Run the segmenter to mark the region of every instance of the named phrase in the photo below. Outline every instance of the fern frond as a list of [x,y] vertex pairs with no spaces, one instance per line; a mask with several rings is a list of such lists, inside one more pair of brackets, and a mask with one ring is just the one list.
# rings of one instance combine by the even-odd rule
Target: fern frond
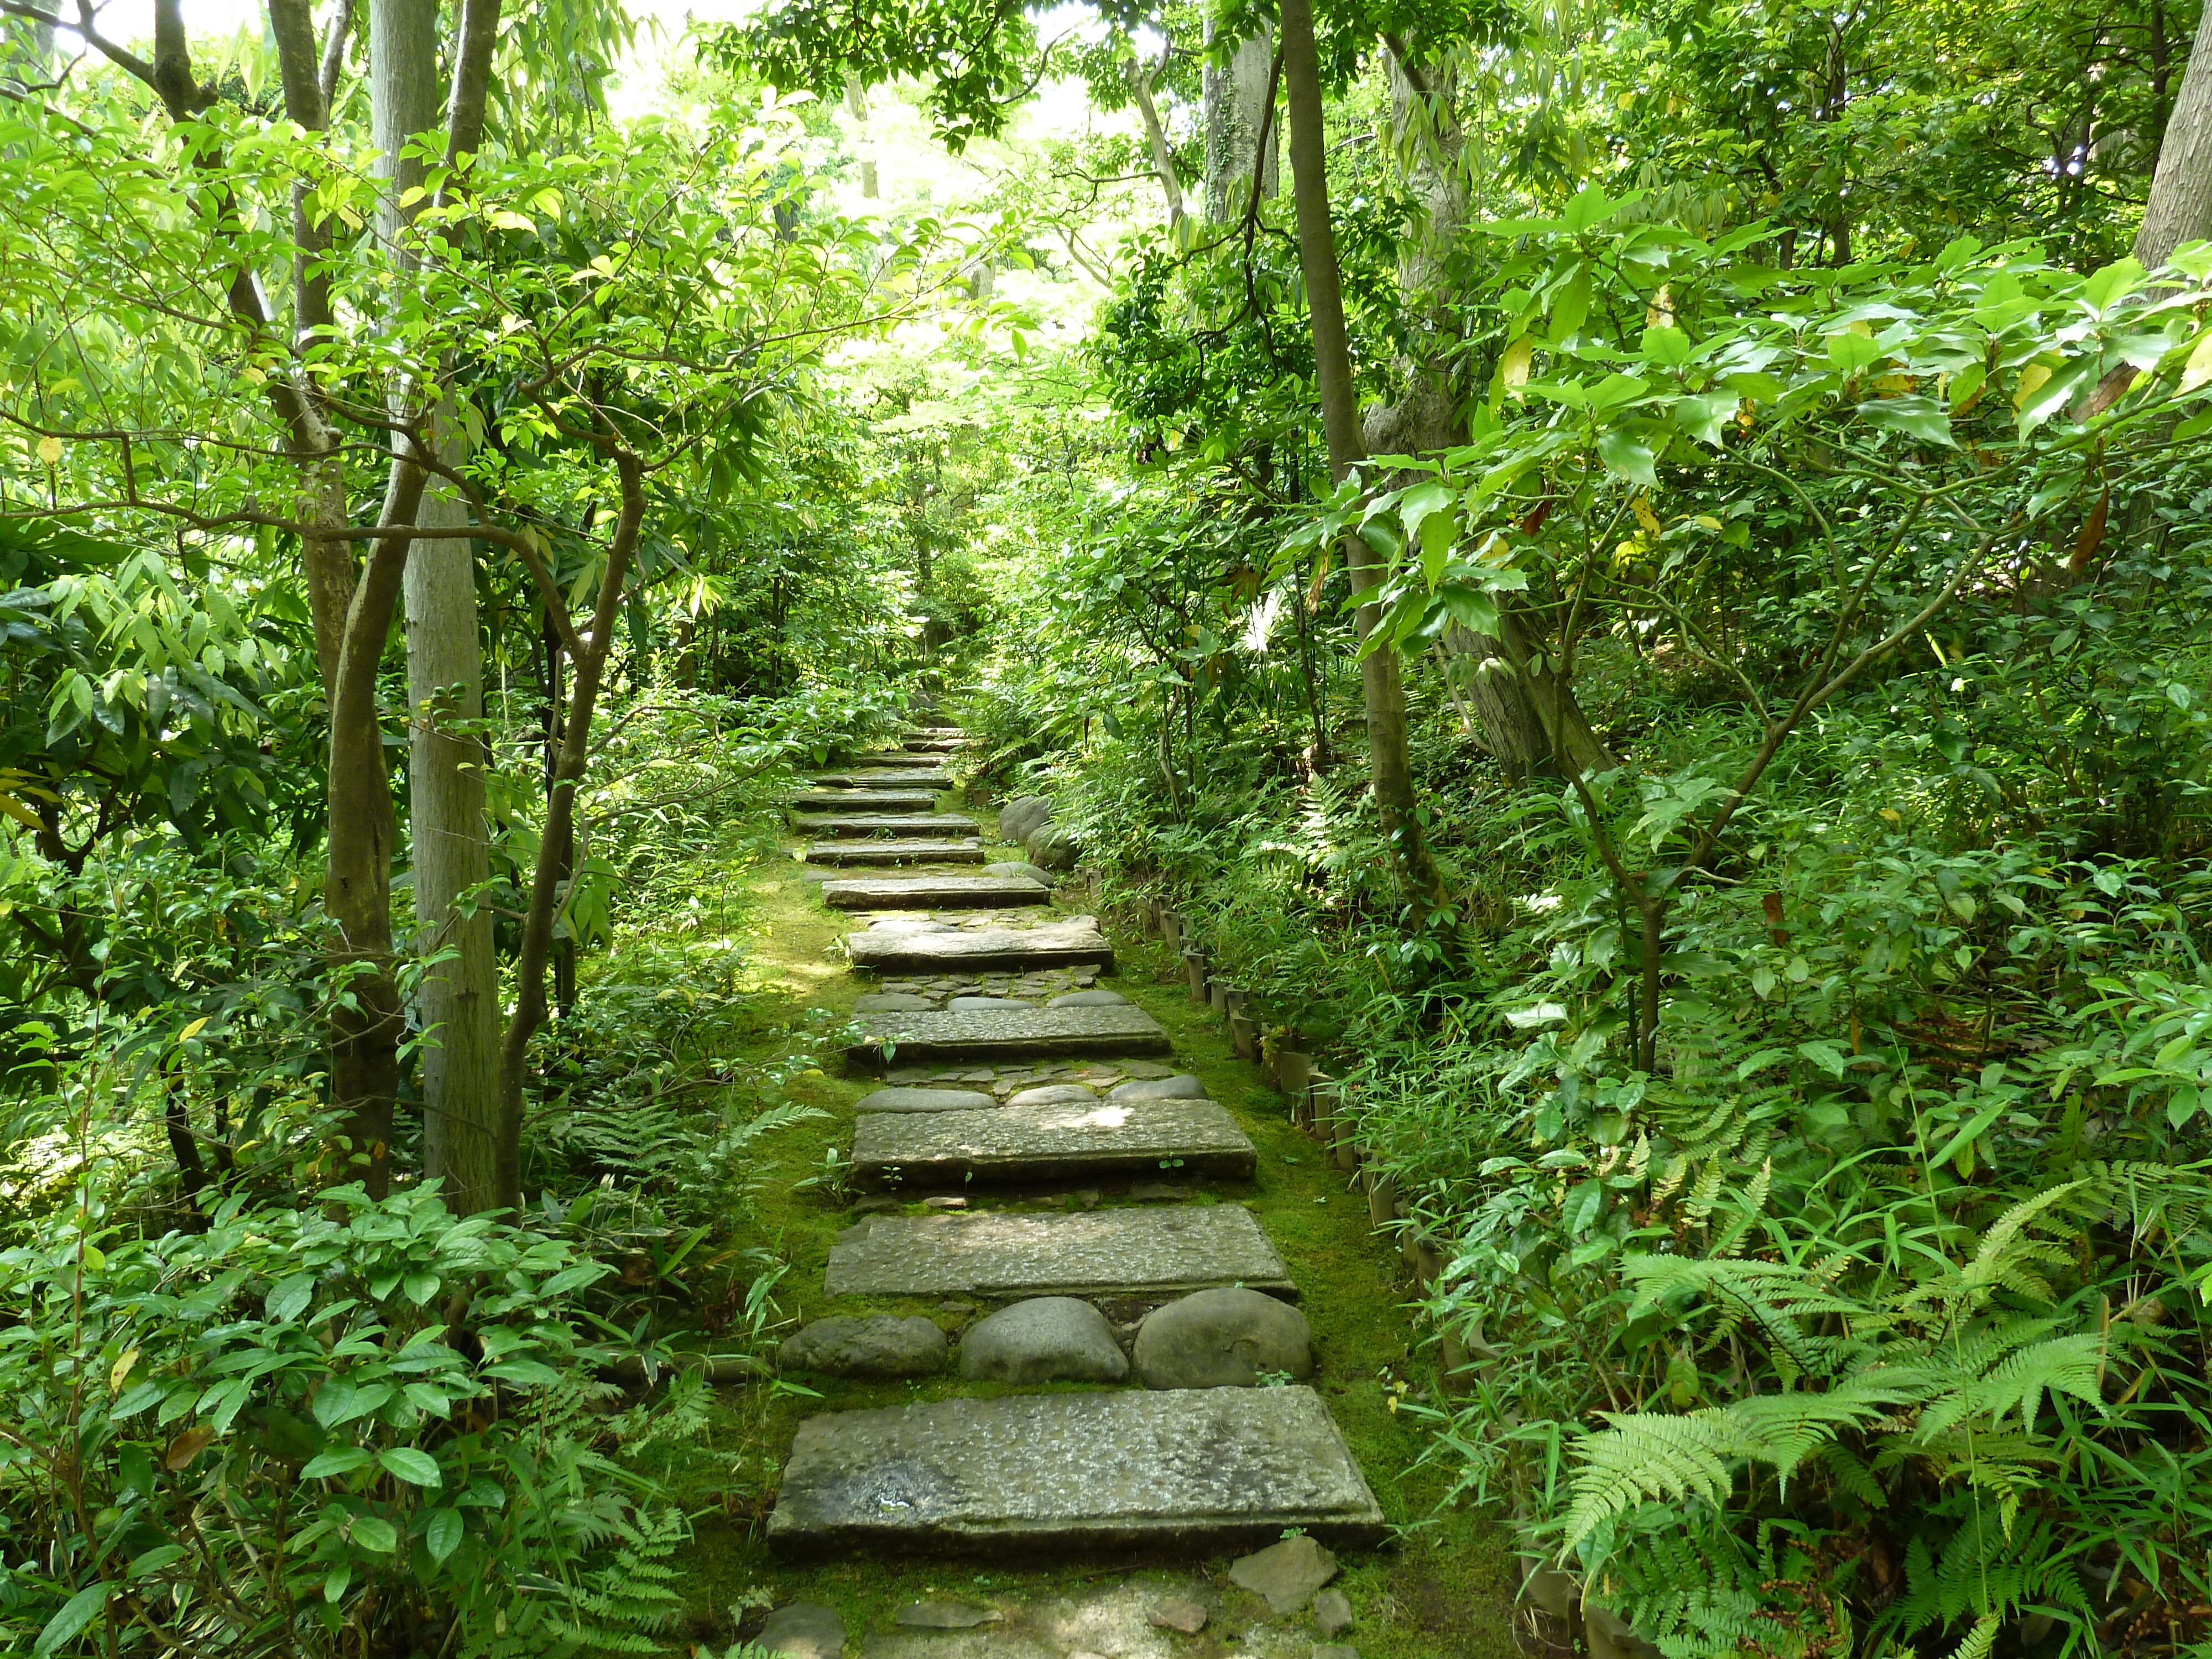
[[1733,1486],[1729,1461],[1741,1455],[1726,1413],[1708,1410],[1682,1416],[1607,1413],[1611,1429],[1583,1439],[1575,1449],[1579,1463],[1572,1481],[1572,1503],[1565,1524],[1562,1552],[1571,1552],[1601,1525],[1651,1499],[1698,1497],[1717,1506]]

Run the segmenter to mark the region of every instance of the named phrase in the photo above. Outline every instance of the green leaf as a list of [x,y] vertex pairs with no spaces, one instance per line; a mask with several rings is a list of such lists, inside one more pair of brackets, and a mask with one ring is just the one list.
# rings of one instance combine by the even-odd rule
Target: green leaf
[[77,1636],[104,1611],[110,1587],[103,1581],[77,1593],[49,1620],[35,1641],[33,1650],[33,1659],[41,1659]]
[[1556,343],[1564,342],[1577,335],[1588,318],[1591,302],[1590,280],[1587,266],[1577,262],[1572,276],[1553,298],[1551,311],[1550,338]]
[[1920,395],[1870,400],[1857,406],[1857,413],[1869,423],[1879,428],[1902,432],[1923,442],[1954,447],[1948,411],[1932,399]]
[[185,1558],[187,1553],[184,1547],[173,1543],[155,1547],[145,1551],[133,1559],[128,1570],[130,1578],[137,1579],[155,1573]]
[[1587,1231],[1601,1218],[1606,1200],[1606,1191],[1602,1181],[1592,1179],[1580,1183],[1569,1193],[1562,1210],[1562,1225],[1570,1235],[1578,1235]]
[[285,1278],[272,1287],[264,1298],[264,1313],[270,1321],[283,1324],[295,1321],[307,1308],[311,1302],[315,1281],[313,1274],[301,1273]]
[[1598,454],[1608,470],[1631,482],[1649,487],[1656,484],[1655,453],[1650,444],[1639,435],[1618,428],[1606,430],[1598,437]]
[[2092,273],[2084,283],[2081,297],[2094,311],[2100,314],[2140,286],[2146,273],[2143,266],[2132,258],[2124,258]]
[[1693,354],[1695,348],[1685,331],[1672,325],[1646,327],[1641,337],[1641,352],[1646,360],[1664,367],[1677,367],[1687,362]]
[[398,1534],[392,1522],[377,1516],[360,1516],[354,1518],[349,1525],[352,1540],[362,1548],[379,1553],[390,1553],[397,1547]]
[[397,1479],[417,1486],[434,1487],[442,1486],[442,1478],[436,1459],[417,1448],[388,1448],[378,1454],[378,1462]]
[[371,1455],[367,1450],[357,1446],[333,1447],[319,1454],[302,1468],[301,1474],[302,1479],[330,1477],[350,1474],[371,1462]]
[[1428,586],[1433,590],[1442,580],[1449,556],[1457,538],[1457,526],[1454,515],[1447,511],[1426,515],[1420,523],[1419,541],[1424,576]]
[[1797,1044],[1796,1054],[1820,1066],[1835,1078],[1841,1079],[1844,1074],[1848,1061],[1833,1044],[1815,1041]]
[[434,1561],[441,1564],[453,1555],[464,1538],[465,1524],[458,1511],[449,1509],[440,1509],[432,1511],[428,1517],[423,1532],[423,1545]]
[[1709,392],[1678,398],[1672,406],[1671,414],[1677,425],[1692,438],[1711,447],[1722,447],[1726,424],[1736,412],[1741,398],[1734,392]]
[[1618,202],[1610,198],[1595,183],[1584,187],[1567,205],[1563,216],[1564,228],[1571,234],[1578,234],[1603,224],[1633,197]]

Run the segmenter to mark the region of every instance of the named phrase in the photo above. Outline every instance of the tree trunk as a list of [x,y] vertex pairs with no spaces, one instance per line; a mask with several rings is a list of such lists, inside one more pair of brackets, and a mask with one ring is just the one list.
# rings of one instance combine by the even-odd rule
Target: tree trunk
[[[1181,185],[1174,167],[1172,153],[1152,93],[1158,71],[1148,72],[1140,63],[1131,61],[1127,73],[1132,96],[1144,125],[1153,170],[1163,191],[1171,228],[1181,225],[1185,213]],[[1164,55],[1161,68],[1166,67]]]
[[[1333,477],[1340,483],[1364,458],[1328,193],[1322,102],[1310,0],[1285,0],[1281,9],[1283,69],[1301,266],[1307,292],[1318,392]],[[1448,900],[1418,819],[1408,755],[1407,723],[1398,653],[1384,646],[1367,652],[1361,663],[1372,783],[1383,829],[1401,874],[1417,906],[1434,909]],[[1351,535],[1343,544],[1355,593],[1367,595],[1382,579],[1375,554],[1361,538]],[[1356,615],[1359,638],[1367,642],[1377,617],[1376,605],[1363,602]]]
[[[422,1173],[442,1181],[448,1206],[463,1215],[489,1207],[495,1200],[500,1064],[498,983],[490,910],[464,915],[455,900],[489,879],[489,844],[484,811],[484,754],[477,738],[452,732],[451,723],[481,719],[483,667],[476,605],[473,543],[465,538],[431,538],[412,548],[404,579],[409,673],[410,832],[418,952],[447,958],[424,969],[417,986],[417,1012],[427,1036],[419,1079],[423,1103]],[[423,179],[423,164],[399,155],[407,140],[438,125],[437,0],[371,0],[371,64],[374,137],[387,187],[380,204],[379,230],[403,269],[416,262],[398,243],[416,212],[399,198]],[[433,527],[466,524],[467,507],[448,480],[428,481],[415,521]],[[431,421],[437,459],[450,466],[461,458],[453,422],[442,413]]]
[[[1273,124],[1263,119],[1273,89],[1273,43],[1271,31],[1263,30],[1239,44],[1228,66],[1207,64],[1202,70],[1206,212],[1212,222],[1221,224],[1242,215],[1246,204],[1241,194],[1252,189],[1256,172],[1260,199],[1273,199],[1280,187]],[[1266,155],[1260,154],[1260,132],[1264,125],[1270,133]],[[1212,24],[1206,25],[1207,45],[1212,45]]]
[[2181,244],[2212,236],[2212,5],[2203,9],[2180,88],[2163,135],[2150,193],[2133,247],[2134,256],[2147,268],[2163,264]]

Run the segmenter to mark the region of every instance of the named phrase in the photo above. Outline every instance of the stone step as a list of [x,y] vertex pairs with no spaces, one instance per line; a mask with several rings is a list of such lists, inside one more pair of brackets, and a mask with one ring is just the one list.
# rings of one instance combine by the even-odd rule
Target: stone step
[[857,767],[890,769],[933,769],[942,765],[942,757],[902,749],[866,752],[853,757],[853,764]]
[[953,787],[951,776],[940,769],[905,769],[881,767],[816,775],[812,781],[817,787],[834,788],[914,790],[918,789],[941,790]]
[[913,737],[906,739],[902,746],[907,752],[927,755],[939,755],[957,752],[965,744],[963,738]]
[[845,841],[810,842],[805,848],[805,861],[811,865],[841,866],[881,866],[921,863],[981,865],[989,855],[978,843],[936,840],[899,840],[896,841]]
[[1323,1401],[1308,1387],[1277,1388],[1020,1395],[815,1415],[800,1424],[767,1529],[770,1547],[787,1557],[859,1550],[995,1554],[1024,1562],[1042,1552],[1116,1552],[1168,1549],[1194,1555],[1271,1544],[1293,1527],[1333,1546],[1378,1544],[1386,1531],[1381,1510]]
[[1171,1042],[1164,1029],[1142,1008],[1131,1006],[1046,1009],[1021,1006],[1001,1009],[870,1013],[855,1017],[866,1031],[866,1039],[848,1050],[849,1057],[865,1063],[887,1063],[894,1048],[897,1064],[985,1060],[1032,1055],[1053,1056],[1161,1054],[1171,1052]]
[[786,798],[787,805],[796,811],[867,811],[908,816],[933,813],[936,809],[936,794],[927,791],[838,789],[801,791]]
[[1091,917],[1030,928],[956,928],[933,923],[880,923],[868,930],[847,934],[846,943],[853,966],[881,974],[959,975],[972,972],[1023,972],[1061,966],[1091,965],[1110,973],[1115,964],[1113,949]]
[[860,878],[824,883],[821,890],[825,903],[835,908],[867,910],[1024,907],[1049,903],[1050,890],[1041,884],[1020,877],[948,876]]
[[975,836],[980,828],[975,819],[963,815],[940,813],[937,814],[853,814],[795,817],[796,826],[805,833],[823,837],[861,837],[888,834],[951,836]]
[[864,1185],[889,1188],[957,1187],[966,1182],[1003,1182],[1174,1170],[1182,1175],[1249,1180],[1257,1161],[1254,1146],[1224,1108],[1211,1100],[1165,1100],[1118,1103],[1093,1100],[1086,1103],[944,1112],[864,1114],[857,1120],[851,1160],[855,1176]]
[[1038,1213],[1001,1212],[873,1216],[842,1233],[830,1252],[823,1287],[830,1296],[974,1296],[1004,1301],[1044,1295],[1170,1297],[1196,1290],[1241,1285],[1295,1300],[1297,1294],[1280,1255],[1251,1214],[1239,1205],[1219,1204]]

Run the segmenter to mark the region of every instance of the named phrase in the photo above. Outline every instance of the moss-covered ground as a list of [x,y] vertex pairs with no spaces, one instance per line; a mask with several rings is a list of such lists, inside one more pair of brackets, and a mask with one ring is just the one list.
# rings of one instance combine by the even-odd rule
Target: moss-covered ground
[[[1118,989],[1153,1014],[1173,1036],[1178,1066],[1197,1073],[1240,1121],[1261,1154],[1255,1182],[1201,1187],[1198,1193],[1249,1205],[1285,1255],[1319,1340],[1322,1369],[1316,1379],[1397,1534],[1389,1547],[1347,1557],[1340,1583],[1359,1614],[1353,1637],[1363,1659],[1472,1659],[1512,1650],[1512,1571],[1500,1529],[1465,1510],[1437,1508],[1449,1484],[1444,1470],[1419,1464],[1428,1435],[1395,1406],[1409,1389],[1419,1399],[1434,1382],[1429,1356],[1414,1346],[1396,1249],[1370,1231],[1364,1197],[1290,1121],[1283,1097],[1230,1047],[1217,1015],[1190,1002],[1158,945],[1117,932]],[[708,1431],[669,1473],[696,1517],[696,1546],[684,1561],[695,1638],[727,1642],[742,1609],[805,1598],[837,1607],[853,1632],[885,1629],[895,1607],[936,1592],[1014,1601],[1077,1592],[1124,1565],[1095,1560],[1015,1567],[997,1562],[854,1560],[793,1565],[770,1557],[762,1536],[782,1459],[799,1418],[815,1411],[891,1405],[986,1391],[951,1376],[910,1384],[814,1380],[815,1395],[781,1385],[719,1389]],[[764,1246],[790,1265],[775,1293],[781,1330],[828,1313],[864,1310],[849,1298],[831,1305],[820,1289],[830,1245],[851,1219],[848,1196],[819,1178],[831,1153],[848,1146],[854,1104],[878,1080],[830,1069],[798,1077],[790,1094],[827,1115],[775,1135],[741,1243]],[[747,870],[747,925],[757,986],[771,1024],[847,1012],[866,986],[844,967],[839,941],[848,923],[823,905],[796,861],[775,858]],[[1190,1652],[1229,1652],[1219,1623]],[[885,1311],[939,1313],[933,1303],[880,1304]],[[1228,1559],[1202,1565],[1218,1575]]]

